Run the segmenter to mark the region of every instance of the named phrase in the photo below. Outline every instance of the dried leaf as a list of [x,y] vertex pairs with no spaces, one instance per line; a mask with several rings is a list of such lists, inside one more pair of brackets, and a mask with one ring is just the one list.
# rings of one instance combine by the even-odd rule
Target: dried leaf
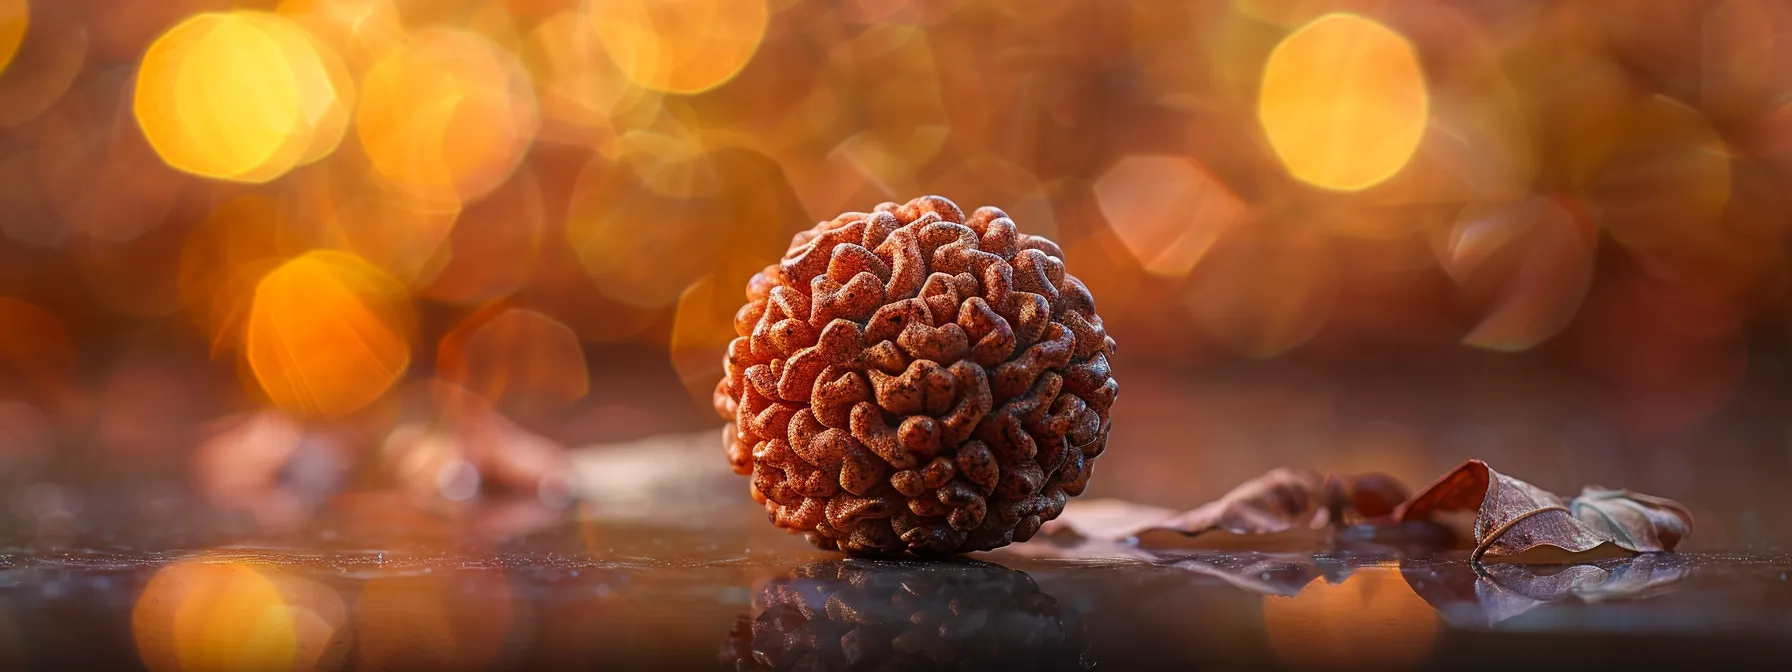
[[1078,540],[1068,543],[1058,543],[1041,535],[1036,535],[1032,540],[1009,545],[993,552],[1002,555],[1023,558],[1048,559],[1058,561],[1076,561],[1080,564],[1095,565],[1108,563],[1153,562],[1160,558],[1157,554],[1134,544],[1110,540]]
[[1623,491],[1589,488],[1569,505],[1556,495],[1496,471],[1479,460],[1470,460],[1401,505],[1406,490],[1398,481],[1381,474],[1324,477],[1310,470],[1278,468],[1241,485],[1217,500],[1184,513],[1112,499],[1070,502],[1059,517],[1041,527],[1042,539],[1130,543],[1144,533],[1163,530],[1191,536],[1217,530],[1239,535],[1260,535],[1350,525],[1369,531],[1338,542],[1436,546],[1437,537],[1421,527],[1448,533],[1446,522],[1473,517],[1462,525],[1473,542],[1472,560],[1491,558],[1512,562],[1587,562],[1641,552],[1669,551],[1690,534],[1691,516],[1683,506],[1671,500]]
[[1570,509],[1573,516],[1590,529],[1611,538],[1613,543],[1628,550],[1644,553],[1669,551],[1690,534],[1692,519],[1690,512],[1681,504],[1672,500],[1620,490],[1611,490],[1590,486],[1583,489],[1581,495],[1570,502]]
[[1479,460],[1470,460],[1446,475],[1402,506],[1395,516],[1401,521],[1433,520],[1452,512],[1475,512],[1472,531],[1475,547],[1470,559],[1478,560],[1485,556],[1510,557],[1543,547],[1553,547],[1577,554],[1592,551],[1603,544],[1615,542],[1612,537],[1581,524],[1557,496],[1523,481],[1498,473]]
[[1322,528],[1329,518],[1325,498],[1325,479],[1315,472],[1280,467],[1239,486],[1215,501],[1150,525],[1140,531],[1162,529],[1192,535],[1214,530],[1222,530],[1236,534],[1265,534],[1281,532],[1296,528]]
[[1363,474],[1343,476],[1328,476],[1326,483],[1328,498],[1332,506],[1333,524],[1347,524],[1384,518],[1393,514],[1409,495],[1409,491],[1405,484],[1389,475],[1371,472]]
[[1113,498],[1069,501],[1058,518],[1044,523],[1041,528],[1041,535],[1074,539],[1113,540],[1127,539],[1152,526],[1171,517],[1175,513],[1172,509],[1140,504]]
[[1217,500],[1190,511],[1176,513],[1169,509],[1114,500],[1071,501],[1058,518],[1045,524],[1041,531],[1050,536],[1105,540],[1130,539],[1146,532],[1165,530],[1191,536],[1217,530],[1243,535],[1270,534],[1299,529],[1315,529],[1330,525],[1386,516],[1405,495],[1404,485],[1383,474],[1323,477],[1316,472],[1279,467],[1239,486]]

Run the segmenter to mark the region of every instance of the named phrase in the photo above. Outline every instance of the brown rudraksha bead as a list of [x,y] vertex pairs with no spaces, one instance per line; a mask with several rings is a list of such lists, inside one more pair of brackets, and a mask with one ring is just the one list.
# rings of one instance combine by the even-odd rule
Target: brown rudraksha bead
[[943,196],[923,196],[905,204],[883,203],[869,213],[848,212],[797,235],[783,260],[751,278],[714,399],[718,414],[731,421],[725,433],[729,458],[736,472],[751,476],[751,493],[778,527],[805,534],[815,546],[852,553],[939,555],[991,549],[1027,539],[1084,489],[1110,432],[1109,410],[1118,393],[1107,360],[1115,350],[1084,284],[1064,271],[1063,252],[1051,240],[1021,233],[1004,211],[983,207],[968,216]]
[[723,664],[740,671],[805,670],[1086,670],[1093,666],[1079,613],[1042,591],[1028,574],[992,564],[968,561],[914,563],[849,559],[794,568],[790,576],[765,583],[753,598],[753,613],[738,618],[721,650]]

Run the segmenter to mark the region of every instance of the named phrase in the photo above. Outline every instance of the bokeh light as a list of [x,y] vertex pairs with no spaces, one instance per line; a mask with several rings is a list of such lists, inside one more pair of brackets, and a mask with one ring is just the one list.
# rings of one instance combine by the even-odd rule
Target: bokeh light
[[766,0],[614,0],[589,5],[590,19],[611,59],[630,80],[646,88],[681,94],[698,93],[726,82],[744,67],[764,39],[769,16]]
[[1128,156],[1098,179],[1093,188],[1104,217],[1146,272],[1178,278],[1187,274],[1227,228],[1239,223],[1247,213],[1244,203],[1191,159],[1169,156]]
[[1339,301],[1338,268],[1333,252],[1323,239],[1301,235],[1288,235],[1257,227],[1234,227],[1216,243],[1206,263],[1191,276],[1192,287],[1183,304],[1206,335],[1225,350],[1242,356],[1269,357],[1285,352],[1309,340],[1323,328]]
[[1576,314],[1592,281],[1596,244],[1594,227],[1584,211],[1558,201],[1534,199],[1520,202],[1470,206],[1460,213],[1450,236],[1444,266],[1461,287],[1492,295],[1482,321],[1462,339],[1467,344],[1497,350],[1524,350],[1559,334]]
[[513,56],[476,33],[446,29],[433,29],[410,37],[403,47],[373,65],[362,80],[356,127],[361,146],[382,181],[395,194],[438,208],[456,206],[486,195],[509,176],[523,158],[539,127],[539,111],[526,72]]
[[403,286],[352,254],[330,251],[311,252],[282,264],[260,280],[255,289],[246,330],[245,356],[265,393],[279,407],[306,416],[338,417],[366,406],[392,386],[406,370],[411,360],[410,341],[414,322]]
[[0,73],[4,73],[7,67],[17,53],[30,24],[30,3],[26,0],[0,0]]
[[292,664],[297,648],[297,634],[283,598],[274,584],[250,566],[232,563],[212,563],[199,560],[173,564],[159,571],[145,587],[132,616],[133,628],[145,666],[157,671],[186,672],[258,669],[288,669]]
[[451,251],[446,247],[460,217],[461,207],[450,204],[427,204],[400,198],[394,198],[372,184],[350,192],[338,192],[334,206],[325,217],[325,237],[336,247],[350,252],[409,286],[421,286],[430,283],[450,260]]
[[568,10],[546,18],[529,33],[520,51],[520,57],[534,79],[543,119],[542,138],[565,142],[602,144],[620,133],[617,118],[654,110],[660,92],[635,84],[612,61],[586,14]]
[[[36,120],[38,131],[37,169],[43,192],[57,215],[58,235],[64,239],[82,236],[117,243],[127,243],[165,223],[186,181],[181,174],[165,165],[131,121],[129,77],[125,71],[111,70],[106,75],[90,78],[66,94]],[[104,191],[106,198],[94,198],[96,188]]]
[[480,396],[499,407],[558,410],[583,397],[589,389],[586,362],[577,336],[570,328],[537,311],[512,308],[498,312],[474,315],[446,336],[438,351],[437,374],[445,380]]
[[[1747,409],[1792,345],[1792,103],[1792,10],[1776,0],[1627,4],[1613,0],[1476,4],[1340,0],[1110,3],[1102,0],[72,0],[0,0],[0,394],[12,435],[4,479],[195,470],[211,501],[266,523],[295,524],[313,512],[285,478],[344,469],[476,497],[442,471],[464,461],[484,489],[501,481],[499,461],[469,444],[462,416],[485,418],[504,444],[555,456],[567,445],[708,423],[706,409],[747,277],[784,255],[793,235],[837,214],[930,193],[1006,210],[1024,232],[1051,237],[1096,298],[1121,351],[1115,367],[1229,372],[1294,369],[1317,378],[1366,371],[1512,371],[1586,403],[1566,406],[1619,448],[1687,435]],[[1358,446],[1339,425],[1358,405],[1304,400],[1301,445]],[[443,439],[406,471],[373,456],[401,426]],[[1414,449],[1357,451],[1422,473],[1437,441],[1420,421],[1402,418]],[[262,418],[240,436],[187,426],[216,416]],[[1132,398],[1143,416],[1171,407],[1148,392]],[[1201,464],[1232,463],[1213,447]],[[276,460],[312,462],[274,473]]]
[[202,553],[162,567],[141,590],[131,615],[131,627],[143,665],[154,672],[199,672],[245,670],[291,670],[296,672],[335,669],[342,664],[352,642],[347,627],[347,609],[341,598],[331,590],[271,566],[245,563],[226,553]]
[[162,317],[177,312],[181,306],[178,288],[179,251],[184,241],[184,232],[177,227],[161,226],[147,231],[128,242],[81,239],[70,245],[79,260],[77,268],[82,283],[98,303],[117,313],[146,319]]
[[7,472],[29,476],[35,472],[36,463],[47,457],[51,449],[52,434],[49,420],[38,408],[16,401],[0,398],[0,469]]
[[639,138],[643,143],[629,167],[595,159],[580,173],[569,203],[564,239],[601,292],[618,302],[643,307],[671,306],[688,286],[730,260],[781,255],[805,216],[780,165],[766,155],[742,147],[708,146],[703,138],[661,136],[657,139]]
[[710,400],[723,370],[723,359],[713,356],[718,348],[724,349],[737,336],[735,318],[743,296],[741,288],[752,274],[765,267],[769,260],[755,267],[751,260],[745,260],[738,269],[724,269],[709,275],[690,285],[680,297],[676,306],[669,348],[673,365],[690,395],[699,401]]
[[404,27],[394,0],[281,0],[275,9],[275,13],[293,20],[338,49],[353,72],[359,74],[399,45],[405,38]]
[[61,319],[38,306],[12,297],[0,296],[0,332],[0,393],[8,392],[41,402],[53,400],[71,384],[76,365],[76,352],[67,327]]
[[27,20],[15,19],[20,41],[12,55],[12,60],[28,63],[30,67],[0,67],[0,127],[13,127],[28,122],[57,101],[74,83],[88,59],[90,42],[81,17],[63,3],[51,3],[32,8],[28,0],[13,0],[15,9],[30,14]]
[[1651,257],[1671,255],[1711,238],[1715,223],[1729,199],[1733,181],[1730,153],[1718,131],[1704,115],[1680,101],[1656,94],[1625,110],[1616,121],[1633,131],[1621,137],[1594,138],[1578,158],[1586,162],[1575,167],[1585,170],[1582,185],[1593,211],[1620,245]]
[[232,349],[241,346],[256,283],[286,258],[303,253],[311,243],[296,228],[278,200],[264,196],[246,194],[218,204],[205,219],[190,229],[179,256],[178,289],[182,305],[188,315],[209,337],[213,351]]
[[1408,163],[1423,136],[1429,112],[1424,77],[1413,46],[1398,33],[1370,19],[1352,14],[1329,14],[1297,29],[1276,46],[1265,63],[1257,109],[1258,118],[1277,156],[1295,178],[1325,189],[1352,191],[1371,187],[1387,179]]
[[290,20],[268,13],[241,11],[193,15],[157,38],[144,55],[136,84],[133,110],[145,136],[163,159],[175,168],[201,176],[248,182],[266,182],[302,163],[320,158],[334,149],[346,127],[348,106],[352,100],[347,72],[323,46]]
[[537,257],[544,243],[547,214],[540,185],[533,171],[525,167],[492,193],[459,213],[439,255],[447,259],[419,293],[433,300],[460,305],[478,305],[504,298],[519,290],[538,265]]

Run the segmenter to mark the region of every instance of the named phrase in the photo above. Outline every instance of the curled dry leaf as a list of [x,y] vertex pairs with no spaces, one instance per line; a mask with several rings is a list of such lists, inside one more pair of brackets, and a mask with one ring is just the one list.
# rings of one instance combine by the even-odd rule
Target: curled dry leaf
[[1278,468],[1239,486],[1217,500],[1159,522],[1147,529],[1166,529],[1189,535],[1215,530],[1221,530],[1237,534],[1257,534],[1276,533],[1298,528],[1319,528],[1326,524],[1328,510],[1325,505],[1325,481],[1318,473],[1305,470]]
[[1690,534],[1692,516],[1684,506],[1672,500],[1621,490],[1609,490],[1591,486],[1583,489],[1581,495],[1570,502],[1570,509],[1576,519],[1593,530],[1610,537],[1613,543],[1628,550],[1644,553],[1669,551]]
[[1572,510],[1557,496],[1518,479],[1496,472],[1479,460],[1469,460],[1400,507],[1395,516],[1401,521],[1433,521],[1458,512],[1473,512],[1472,538],[1476,544],[1470,558],[1478,560],[1485,556],[1512,558],[1536,549],[1556,548],[1573,555],[1588,554],[1606,545],[1634,552],[1668,551],[1689,533],[1690,516],[1682,506],[1669,500],[1618,491],[1590,490],[1577,500]]
[[1240,485],[1217,500],[1185,512],[1115,500],[1072,501],[1061,516],[1041,528],[1047,535],[1109,540],[1132,538],[1147,532],[1165,530],[1191,536],[1217,530],[1238,534],[1270,534],[1299,529],[1310,529],[1388,515],[1405,496],[1404,486],[1390,477],[1379,474],[1325,477],[1310,470],[1278,468]]
[[[1472,559],[1542,562],[1586,562],[1632,554],[1670,551],[1690,534],[1691,516],[1684,506],[1671,500],[1626,491],[1589,488],[1571,502],[1521,480],[1499,473],[1480,460],[1469,460],[1409,500],[1401,483],[1383,474],[1326,477],[1309,470],[1278,468],[1240,485],[1217,500],[1185,512],[1113,499],[1070,502],[1060,517],[1041,526],[1045,537],[1061,541],[1128,543],[1147,532],[1172,531],[1189,537],[1216,530],[1239,535],[1258,535],[1331,526],[1354,526],[1335,541],[1400,546],[1440,544],[1453,535],[1473,539]],[[1450,522],[1473,517],[1466,531],[1450,532]],[[1444,540],[1423,530],[1437,530]]]

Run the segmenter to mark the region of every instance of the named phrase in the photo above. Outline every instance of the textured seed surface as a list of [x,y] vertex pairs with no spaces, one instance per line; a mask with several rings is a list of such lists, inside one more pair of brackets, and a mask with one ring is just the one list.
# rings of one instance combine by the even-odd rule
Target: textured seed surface
[[992,549],[1029,538],[1085,488],[1110,433],[1109,411],[1119,390],[1108,368],[1116,343],[1106,335],[1088,288],[1064,270],[1063,253],[1051,240],[1020,233],[1008,215],[990,206],[965,215],[952,201],[928,195],[903,204],[883,203],[869,213],[846,213],[797,235],[783,260],[752,277],[715,395],[716,410],[727,421],[727,453],[736,472],[750,476],[751,493],[775,525],[805,536],[818,547],[850,553],[940,555]]

